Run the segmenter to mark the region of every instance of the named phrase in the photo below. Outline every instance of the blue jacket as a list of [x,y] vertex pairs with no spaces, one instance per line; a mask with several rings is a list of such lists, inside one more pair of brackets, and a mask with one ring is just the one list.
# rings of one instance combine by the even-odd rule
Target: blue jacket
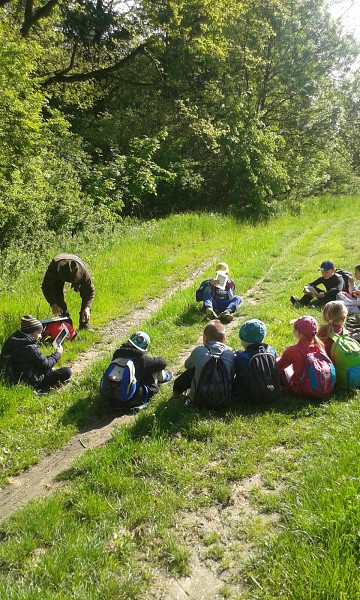
[[212,279],[208,279],[203,281],[196,292],[196,301],[203,301],[204,297],[204,293],[208,287],[211,291],[211,296],[214,298],[224,300],[222,299],[228,300],[232,300],[235,295],[235,285],[234,281],[229,277],[224,290],[222,290],[214,286],[210,286],[209,284]]

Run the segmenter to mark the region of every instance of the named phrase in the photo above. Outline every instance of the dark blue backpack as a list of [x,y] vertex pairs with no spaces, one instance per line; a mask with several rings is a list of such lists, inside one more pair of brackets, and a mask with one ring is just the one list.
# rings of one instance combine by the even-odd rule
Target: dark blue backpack
[[196,300],[197,302],[201,302],[205,299],[203,298],[205,290],[209,287],[209,285],[210,279],[207,279],[202,282],[199,287],[196,291]]

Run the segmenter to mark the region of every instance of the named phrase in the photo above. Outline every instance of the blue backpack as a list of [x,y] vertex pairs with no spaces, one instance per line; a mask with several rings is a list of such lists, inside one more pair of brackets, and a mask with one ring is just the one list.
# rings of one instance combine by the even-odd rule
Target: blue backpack
[[105,397],[109,399],[124,401],[124,402],[130,400],[134,395],[138,387],[138,383],[135,374],[135,367],[133,361],[128,356],[123,358],[117,358],[112,361],[104,373],[100,383],[100,393]]

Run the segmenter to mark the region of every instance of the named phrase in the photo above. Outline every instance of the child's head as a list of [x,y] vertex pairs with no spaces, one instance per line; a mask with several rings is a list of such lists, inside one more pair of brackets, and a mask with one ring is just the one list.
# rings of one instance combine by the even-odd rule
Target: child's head
[[266,332],[266,326],[264,322],[260,320],[256,319],[250,319],[242,324],[239,331],[239,336],[241,343],[244,348],[251,344],[261,344],[265,338]]
[[336,270],[334,262],[330,260],[326,260],[321,263],[319,270],[321,270],[321,274],[324,279],[328,279],[334,274]]
[[307,338],[308,339],[312,339],[316,336],[318,329],[318,324],[316,319],[311,316],[303,316],[293,320],[289,322],[294,325],[294,334],[297,339]]
[[43,330],[43,326],[41,322],[37,319],[31,315],[24,315],[21,319],[21,331],[37,340],[40,338]]
[[229,272],[229,267],[227,263],[223,262],[219,262],[216,267],[216,271],[220,271],[225,272],[228,276]]
[[223,343],[225,340],[225,326],[217,319],[208,322],[204,330],[203,335],[203,339],[204,343],[211,341],[218,341]]
[[323,309],[323,317],[326,322],[335,324],[340,325],[344,324],[348,315],[348,310],[344,302],[340,301],[331,301],[326,304]]
[[130,336],[128,340],[129,343],[139,350],[143,350],[141,351],[146,352],[150,344],[150,338],[148,334],[142,331],[137,331]]
[[356,265],[355,268],[354,275],[356,280],[360,280],[360,264]]

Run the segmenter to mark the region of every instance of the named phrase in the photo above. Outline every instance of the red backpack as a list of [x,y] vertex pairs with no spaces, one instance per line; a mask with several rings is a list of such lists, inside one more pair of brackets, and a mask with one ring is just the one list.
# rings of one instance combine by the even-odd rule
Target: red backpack
[[302,394],[306,396],[309,396],[321,399],[330,395],[334,388],[336,381],[336,377],[334,365],[328,356],[322,352],[318,346],[314,346],[312,351],[308,352],[299,345],[297,347],[305,357],[305,367],[300,386]]
[[45,342],[53,342],[59,333],[66,328],[67,334],[65,339],[69,339],[71,341],[77,336],[77,332],[70,323],[63,319],[50,319],[47,321],[43,322],[44,327],[42,335],[42,340]]

